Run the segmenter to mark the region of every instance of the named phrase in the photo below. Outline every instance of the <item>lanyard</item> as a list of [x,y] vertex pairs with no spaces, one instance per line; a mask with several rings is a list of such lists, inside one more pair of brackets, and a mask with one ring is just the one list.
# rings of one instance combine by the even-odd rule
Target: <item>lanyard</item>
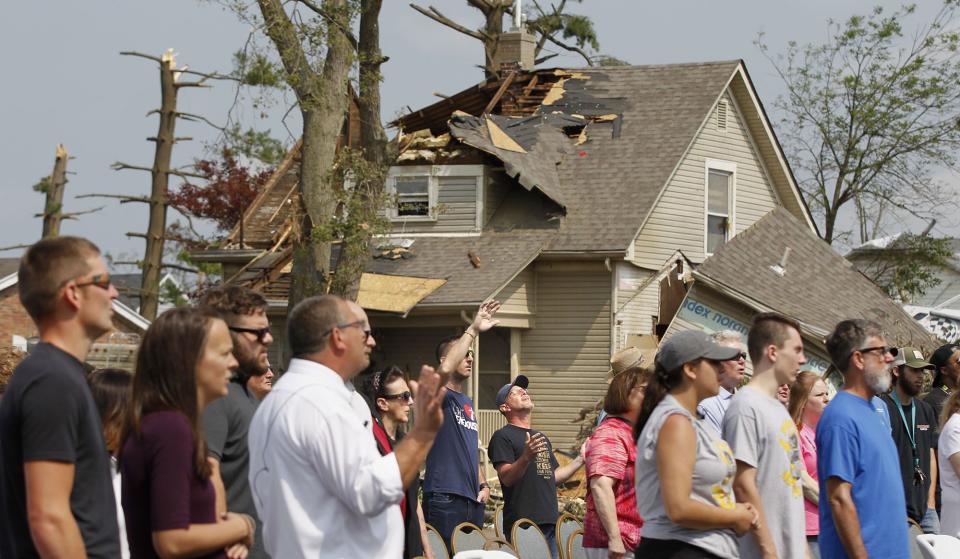
[[916,424],[915,417],[916,413],[917,403],[913,402],[911,409],[911,425],[908,426],[904,412],[897,396],[896,391],[892,391],[890,394],[892,398],[897,404],[897,409],[903,422],[912,446],[915,466],[918,466],[920,462],[919,455],[917,449],[915,436]]

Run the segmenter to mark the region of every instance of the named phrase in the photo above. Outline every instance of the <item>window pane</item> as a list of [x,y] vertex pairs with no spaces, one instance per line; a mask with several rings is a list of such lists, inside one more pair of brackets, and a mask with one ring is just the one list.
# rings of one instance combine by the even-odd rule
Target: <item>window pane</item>
[[398,201],[397,210],[397,214],[400,216],[429,216],[429,203],[425,198],[423,200],[412,198],[410,199],[402,199]]
[[732,174],[711,169],[708,174],[708,212],[717,214],[728,215],[729,209],[729,187],[731,175]]
[[427,195],[429,182],[427,176],[411,176],[407,177],[396,177],[396,190],[397,194],[418,194]]
[[707,252],[713,254],[727,239],[727,226],[728,218],[724,216],[707,215]]

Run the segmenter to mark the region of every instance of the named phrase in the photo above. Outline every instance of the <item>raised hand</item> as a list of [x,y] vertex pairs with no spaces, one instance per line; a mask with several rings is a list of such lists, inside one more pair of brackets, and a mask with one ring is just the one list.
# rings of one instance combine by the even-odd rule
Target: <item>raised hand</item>
[[500,324],[500,320],[495,320],[494,317],[501,307],[500,301],[493,300],[481,304],[475,316],[471,326],[478,333],[485,332]]
[[547,444],[545,436],[541,433],[537,432],[532,437],[528,432],[526,435],[526,441],[524,450],[524,454],[526,455],[528,460],[533,460],[539,452],[547,450]]

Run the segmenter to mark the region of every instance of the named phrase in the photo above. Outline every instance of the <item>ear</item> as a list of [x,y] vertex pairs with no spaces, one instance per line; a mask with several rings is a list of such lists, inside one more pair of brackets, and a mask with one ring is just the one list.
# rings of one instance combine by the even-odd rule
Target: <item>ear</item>
[[330,335],[330,346],[334,349],[335,353],[341,353],[346,350],[346,345],[342,338],[340,329],[334,328]]
[[683,376],[687,377],[691,381],[695,380],[697,375],[695,367],[690,363],[685,363],[683,366]]
[[378,409],[382,412],[385,412],[389,410],[388,405],[386,399],[382,398],[377,398],[376,401],[376,405]]
[[775,344],[769,344],[766,348],[765,355],[770,362],[775,363],[778,357],[779,349]]
[[75,282],[71,281],[66,286],[62,288],[58,296],[67,303],[68,307],[73,311],[77,310],[80,305],[82,300],[81,289],[75,286]]

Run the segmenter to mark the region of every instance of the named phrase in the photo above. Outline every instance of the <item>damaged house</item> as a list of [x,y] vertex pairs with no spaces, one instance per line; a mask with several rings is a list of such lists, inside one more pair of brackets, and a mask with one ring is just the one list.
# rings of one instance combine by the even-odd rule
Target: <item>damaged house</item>
[[[610,354],[629,343],[650,347],[669,329],[687,289],[676,267],[685,262],[687,273],[774,209],[814,237],[814,226],[742,61],[706,63],[602,68],[521,70],[516,63],[494,77],[398,119],[400,155],[390,170],[387,187],[396,200],[386,211],[394,229],[373,251],[361,284],[359,301],[369,312],[377,344],[373,359],[379,364],[397,364],[415,375],[421,363],[434,363],[434,347],[441,338],[461,331],[480,302],[493,298],[501,300],[500,326],[475,340],[475,368],[469,390],[476,403],[483,444],[503,420],[492,402],[497,388],[521,372],[530,378],[530,390],[537,405],[536,424],[562,449],[576,437],[578,409],[592,405],[604,394]],[[270,359],[281,367],[289,357],[282,338],[291,258],[290,219],[297,200],[298,149],[296,145],[222,248],[195,255],[198,260],[222,262],[226,280],[249,286],[267,295],[276,340]]]

